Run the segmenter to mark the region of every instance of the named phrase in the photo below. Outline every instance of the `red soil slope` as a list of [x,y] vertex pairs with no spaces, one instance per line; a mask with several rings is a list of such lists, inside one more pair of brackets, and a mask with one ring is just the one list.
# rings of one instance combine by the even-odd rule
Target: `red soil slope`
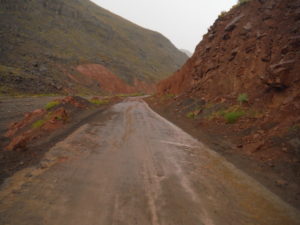
[[148,84],[142,81],[136,80],[132,86],[129,85],[102,65],[96,64],[83,64],[85,65],[80,65],[75,68],[75,72],[72,74],[68,74],[69,78],[77,83],[86,87],[90,87],[92,89],[97,90],[101,90],[104,92],[112,94],[121,93],[129,93],[144,92],[151,93],[156,87],[152,84]]

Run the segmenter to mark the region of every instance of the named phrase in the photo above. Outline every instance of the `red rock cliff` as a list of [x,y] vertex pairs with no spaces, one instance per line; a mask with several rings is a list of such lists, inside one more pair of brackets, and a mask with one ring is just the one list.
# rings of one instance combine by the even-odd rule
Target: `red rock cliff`
[[300,89],[300,57],[299,53],[300,47],[300,0],[253,0],[243,4],[238,5],[224,15],[219,17],[199,44],[193,56],[187,61],[185,65],[172,76],[158,84],[158,93],[162,94],[171,93],[175,94],[188,93],[194,95],[205,96],[208,98],[230,95],[235,96],[240,93],[246,92],[253,98],[257,98],[261,96],[265,93],[273,93],[273,98],[278,97],[277,93],[283,94],[282,101],[284,101],[285,97],[294,98],[299,97]]

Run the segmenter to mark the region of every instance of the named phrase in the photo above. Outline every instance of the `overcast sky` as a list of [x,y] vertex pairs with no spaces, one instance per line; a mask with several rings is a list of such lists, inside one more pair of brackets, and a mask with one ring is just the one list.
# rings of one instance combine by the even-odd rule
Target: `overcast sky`
[[200,41],[207,30],[213,23],[221,12],[229,10],[238,0],[91,0],[102,7],[139,25],[146,28],[160,32],[175,44],[177,48],[181,49],[182,48],[193,52],[196,46]]

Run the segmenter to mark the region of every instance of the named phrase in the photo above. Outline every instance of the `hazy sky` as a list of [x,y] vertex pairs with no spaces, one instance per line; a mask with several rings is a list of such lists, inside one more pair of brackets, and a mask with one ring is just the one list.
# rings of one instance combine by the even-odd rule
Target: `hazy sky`
[[91,0],[106,9],[143,27],[160,32],[175,44],[178,49],[182,48],[193,52],[196,46],[200,41],[207,30],[213,23],[220,13],[220,12],[229,10],[238,0]]

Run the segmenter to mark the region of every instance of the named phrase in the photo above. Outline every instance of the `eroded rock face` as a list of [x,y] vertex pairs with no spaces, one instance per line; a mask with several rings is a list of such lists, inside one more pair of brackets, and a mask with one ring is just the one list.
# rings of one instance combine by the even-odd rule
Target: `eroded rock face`
[[97,86],[103,90],[109,93],[127,93],[146,92],[150,93],[154,91],[154,85],[135,79],[131,86],[114,74],[109,70],[103,66],[98,64],[84,64],[76,67],[76,73],[72,74],[69,74],[69,78],[73,81],[79,84],[86,86]]
[[[184,113],[192,112],[196,116],[195,123],[199,123],[203,127],[207,126],[217,134],[219,132],[227,138],[232,133],[232,140],[239,142],[237,146],[245,154],[253,155],[258,160],[268,161],[273,160],[288,160],[292,162],[299,160],[299,151],[300,101],[300,5],[300,0],[270,0],[266,1],[252,0],[245,4],[235,7],[224,16],[220,17],[209,30],[197,47],[194,54],[181,69],[167,79],[159,83],[157,87],[159,95],[172,94],[178,95],[172,100],[178,104],[175,112]],[[208,119],[211,114],[205,114],[207,110],[212,110],[214,106],[223,105],[224,109],[234,111],[232,107],[242,107],[238,99],[241,94],[245,94],[249,97],[242,109],[249,114],[232,126],[224,125],[224,117],[218,117],[213,120]],[[205,100],[206,105],[184,111],[183,103],[190,99]],[[251,116],[251,112],[259,112],[260,116],[256,117]],[[214,109],[213,113],[222,114],[222,110]],[[204,110],[199,114],[196,110],[200,109]]]
[[236,96],[240,93],[247,92],[253,99],[262,97],[266,92],[271,93],[276,97],[277,93],[280,92],[287,97],[292,94],[293,96],[299,95],[300,85],[300,75],[299,71],[300,67],[300,57],[299,53],[300,47],[300,19],[299,14],[300,10],[299,1],[295,0],[281,0],[263,1],[253,0],[245,4],[234,8],[224,16],[218,18],[214,24],[209,30],[197,47],[194,56],[187,61],[185,65],[172,76],[158,84],[158,92],[162,94],[167,93],[179,94],[186,93],[198,96],[205,96],[212,99],[221,96]]

